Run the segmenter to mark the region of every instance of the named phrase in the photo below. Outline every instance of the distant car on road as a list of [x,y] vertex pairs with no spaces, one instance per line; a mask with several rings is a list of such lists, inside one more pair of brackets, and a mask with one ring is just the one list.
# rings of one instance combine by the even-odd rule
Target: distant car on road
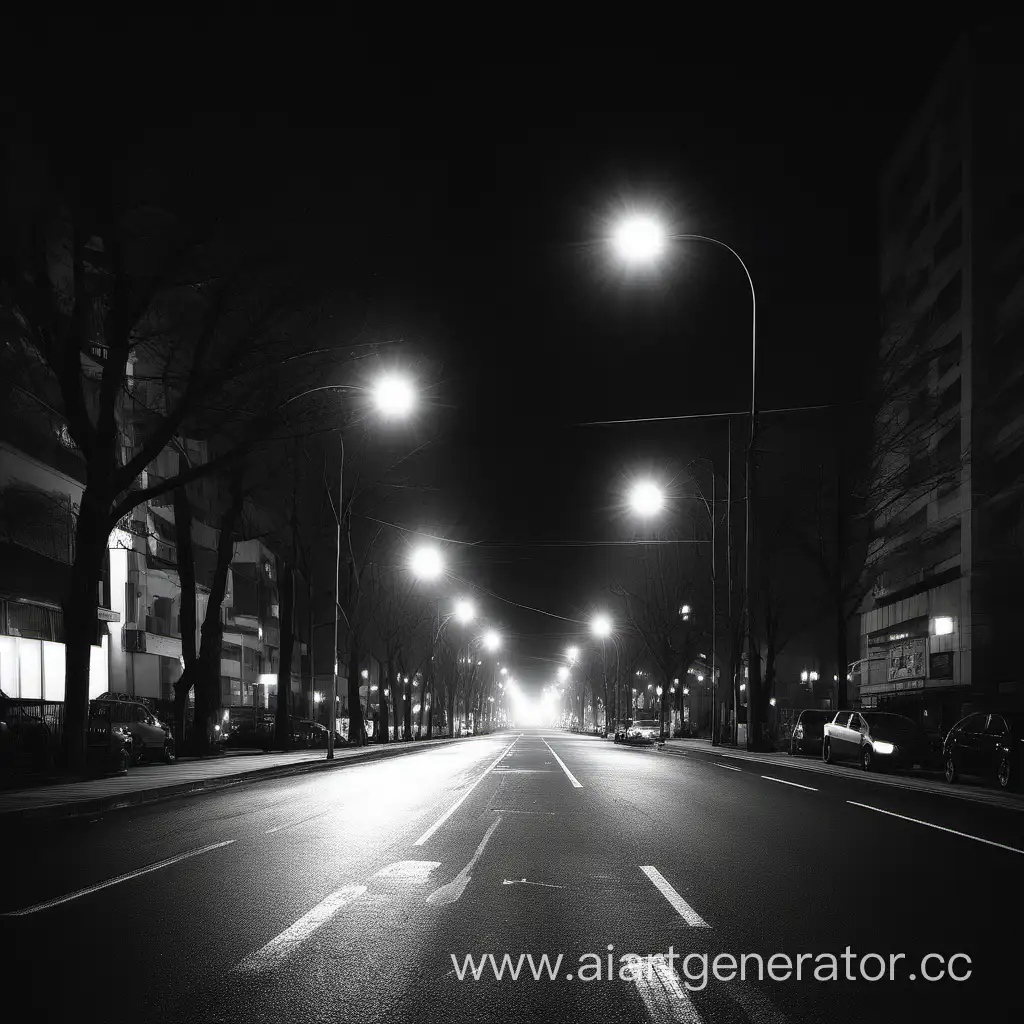
[[961,774],[992,778],[1004,789],[1015,789],[1020,787],[1024,746],[1024,712],[994,713],[976,713],[968,716],[953,726],[946,738],[943,749],[943,771],[947,782],[955,783]]
[[170,727],[159,720],[146,704],[130,695],[108,692],[91,701],[90,714],[103,707],[109,708],[110,718],[113,723],[126,727],[132,737],[133,754],[137,761],[159,758],[169,764],[175,760],[175,746]]
[[844,760],[858,761],[865,771],[894,767],[911,768],[917,765],[928,767],[935,761],[932,745],[925,732],[916,722],[904,716],[890,713],[870,711],[840,711],[825,725],[822,746],[822,758],[827,763]]
[[824,725],[835,717],[831,711],[812,709],[806,709],[801,711],[794,726],[790,744],[790,753],[794,755],[811,753],[821,755],[824,732]]
[[660,723],[656,720],[637,720],[629,722],[620,723],[614,732],[614,742],[638,744],[648,744],[656,742],[660,734]]

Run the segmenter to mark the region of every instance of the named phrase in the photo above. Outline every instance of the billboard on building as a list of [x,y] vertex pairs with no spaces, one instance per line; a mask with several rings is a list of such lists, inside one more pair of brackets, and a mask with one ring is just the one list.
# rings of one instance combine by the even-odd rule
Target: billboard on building
[[927,639],[910,639],[890,646],[887,653],[887,678],[889,682],[912,679],[924,679],[927,673]]

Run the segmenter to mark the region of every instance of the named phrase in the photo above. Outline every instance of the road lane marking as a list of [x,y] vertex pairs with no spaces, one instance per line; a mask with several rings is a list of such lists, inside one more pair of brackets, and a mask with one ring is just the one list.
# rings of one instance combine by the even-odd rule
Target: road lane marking
[[527,885],[557,889],[564,889],[566,886],[554,884],[532,881],[523,878],[521,879],[503,879],[502,885]]
[[375,873],[372,877],[377,878],[383,878],[410,883],[411,884],[429,881],[429,875],[439,866],[441,862],[413,860],[406,860],[389,864]]
[[644,873],[669,903],[688,924],[694,927],[710,927],[684,899],[654,866],[641,866],[640,870]]
[[866,809],[945,832],[954,835],[1011,852],[1024,855],[1024,850],[932,823],[866,804],[847,800],[848,804]]
[[724,764],[717,762],[710,762],[712,765],[729,770],[737,772],[742,772],[742,769],[729,765]]
[[582,788],[582,784],[578,781],[559,756],[542,736],[542,740],[545,744],[572,784],[574,788]]
[[643,958],[631,972],[632,976],[650,1019],[655,1024],[702,1024],[702,1019],[691,999],[688,991],[680,981],[679,976],[661,953],[650,958],[650,968]]
[[413,845],[421,846],[447,821],[468,797],[482,780],[496,767],[511,750],[522,734],[520,734],[489,766],[454,804],[417,839]]
[[84,888],[63,896],[15,911],[6,912],[3,916],[23,916],[51,908],[115,885],[172,865],[179,862],[232,844],[236,840],[225,840],[202,848],[177,855]]
[[471,878],[471,873],[483,852],[491,836],[501,821],[500,816],[489,827],[470,861],[460,872],[453,881],[431,893],[426,900],[427,904],[446,905],[456,902],[464,892]]
[[278,965],[311,935],[325,924],[339,910],[367,891],[364,884],[345,887],[331,894],[300,918],[296,922],[265,945],[247,956],[233,969],[237,972],[246,973],[259,972]]
[[776,777],[761,775],[761,778],[767,780],[797,788],[815,792],[819,792],[817,788],[804,785]]

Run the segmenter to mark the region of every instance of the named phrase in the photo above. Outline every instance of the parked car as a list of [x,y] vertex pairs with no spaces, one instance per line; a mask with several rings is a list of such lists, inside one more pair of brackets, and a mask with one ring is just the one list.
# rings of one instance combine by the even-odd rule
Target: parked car
[[1024,755],[1024,712],[988,713],[974,713],[955,724],[947,736],[943,748],[943,770],[947,782],[955,784],[960,774],[994,778],[1002,789],[1019,789]]
[[660,723],[656,720],[636,720],[618,724],[614,734],[614,742],[620,743],[649,744],[656,742],[660,734]]
[[827,763],[844,760],[858,761],[865,771],[895,767],[911,768],[917,765],[927,767],[935,763],[932,745],[922,727],[908,717],[890,713],[870,711],[854,712],[841,710],[825,725],[822,746],[822,758]]
[[107,692],[90,703],[91,712],[101,706],[109,706],[111,721],[116,724],[126,726],[132,737],[133,753],[137,762],[159,758],[169,764],[175,760],[175,746],[170,727],[159,720],[147,705],[131,695]]
[[133,736],[127,723],[116,721],[114,713],[117,704],[111,701],[93,701],[90,705],[86,734],[88,764],[91,768],[102,772],[127,773],[133,760]]
[[805,709],[800,712],[793,729],[790,742],[790,753],[794,755],[811,753],[821,755],[825,724],[833,719],[834,715],[831,711],[812,709]]

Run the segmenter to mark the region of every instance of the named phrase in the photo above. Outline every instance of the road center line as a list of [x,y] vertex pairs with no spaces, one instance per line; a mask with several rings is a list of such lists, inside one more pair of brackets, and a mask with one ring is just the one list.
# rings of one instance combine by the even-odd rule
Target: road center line
[[770,781],[814,792],[818,792],[817,788],[804,785],[780,778],[763,775],[760,778]]
[[179,862],[232,844],[236,840],[225,840],[196,850],[187,852],[126,873],[60,897],[19,910],[7,912],[2,916],[23,916],[57,906],[123,882],[163,868]]
[[719,762],[708,762],[711,764],[718,767],[737,772],[742,772],[742,769],[729,765],[724,764]]
[[261,971],[277,965],[290,955],[292,951],[323,925],[340,909],[366,891],[366,885],[355,885],[343,888],[331,894],[264,946],[247,956],[235,967],[235,971],[248,973]]
[[542,740],[545,744],[572,784],[574,788],[582,788],[582,784],[578,781],[559,756],[542,736]]
[[420,846],[427,842],[434,833],[447,821],[468,797],[480,782],[494,769],[511,750],[522,734],[520,734],[487,768],[455,803],[417,839],[413,845]]
[[1011,852],[1024,855],[1024,850],[965,833],[932,823],[866,804],[847,800],[848,804],[866,809],[945,832],[954,835]]
[[688,924],[694,927],[710,927],[672,886],[654,866],[641,866],[640,870],[644,873],[669,903]]

